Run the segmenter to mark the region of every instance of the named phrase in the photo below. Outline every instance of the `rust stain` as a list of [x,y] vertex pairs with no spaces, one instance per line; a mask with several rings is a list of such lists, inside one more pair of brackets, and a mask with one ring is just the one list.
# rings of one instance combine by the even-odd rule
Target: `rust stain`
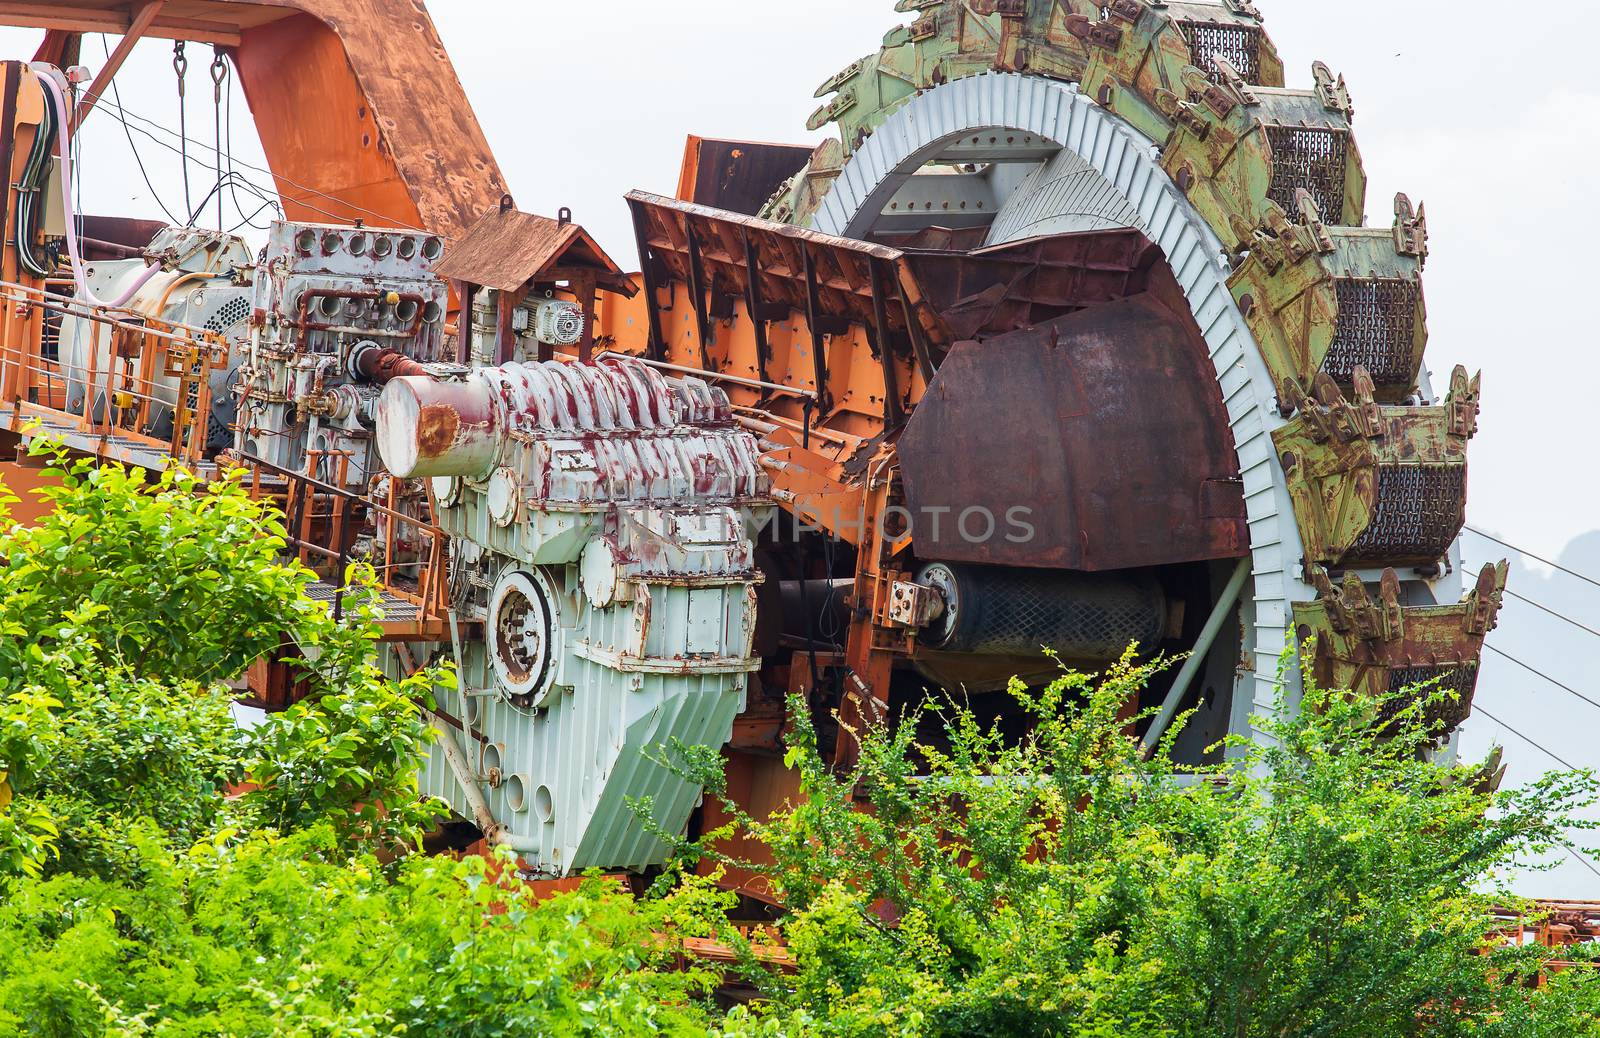
[[420,457],[441,457],[448,452],[456,442],[460,426],[460,416],[455,409],[447,405],[436,404],[424,406],[419,413],[417,439]]

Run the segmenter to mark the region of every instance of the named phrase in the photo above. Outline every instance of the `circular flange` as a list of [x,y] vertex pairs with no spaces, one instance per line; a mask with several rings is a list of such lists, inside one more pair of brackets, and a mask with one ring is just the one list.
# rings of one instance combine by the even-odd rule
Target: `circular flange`
[[939,615],[927,629],[926,643],[937,647],[947,642],[963,620],[959,584],[952,570],[942,562],[926,565],[916,579],[916,583],[935,589],[941,597],[944,606]]
[[553,683],[557,630],[554,607],[555,597],[546,580],[536,572],[508,570],[500,576],[491,594],[486,630],[490,662],[507,700],[514,706],[526,709],[537,709],[548,695]]
[[464,482],[458,477],[446,476],[437,476],[430,479],[430,485],[436,501],[439,506],[445,508],[453,507],[460,502]]

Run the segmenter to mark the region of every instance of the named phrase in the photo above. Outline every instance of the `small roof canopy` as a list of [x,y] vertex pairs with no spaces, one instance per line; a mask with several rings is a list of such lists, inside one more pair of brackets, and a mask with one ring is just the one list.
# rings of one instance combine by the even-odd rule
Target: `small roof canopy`
[[582,227],[564,218],[559,220],[520,211],[512,207],[508,197],[499,208],[487,212],[452,245],[433,271],[438,276],[502,291],[514,291],[533,281],[556,281],[594,275],[597,288],[633,297],[639,289]]

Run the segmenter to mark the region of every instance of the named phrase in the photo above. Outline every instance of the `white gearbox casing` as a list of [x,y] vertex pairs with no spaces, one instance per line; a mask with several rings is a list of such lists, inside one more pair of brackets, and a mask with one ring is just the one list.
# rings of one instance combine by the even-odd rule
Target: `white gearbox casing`
[[760,466],[754,437],[734,425],[725,394],[694,378],[668,378],[636,360],[608,359],[597,364],[555,362],[484,368],[453,382],[417,375],[392,381],[378,404],[377,438],[385,463],[398,477],[431,478],[438,519],[457,556],[457,615],[482,621],[483,639],[463,639],[458,651],[460,688],[440,691],[443,737],[453,739],[470,767],[475,790],[465,789],[444,752],[431,755],[423,786],[467,818],[486,803],[501,835],[536,871],[557,876],[588,868],[640,868],[661,861],[666,847],[638,812],[643,801],[661,831],[681,832],[701,791],[662,763],[674,743],[719,748],[728,740],[752,671],[757,582],[750,528],[770,510],[770,485]]

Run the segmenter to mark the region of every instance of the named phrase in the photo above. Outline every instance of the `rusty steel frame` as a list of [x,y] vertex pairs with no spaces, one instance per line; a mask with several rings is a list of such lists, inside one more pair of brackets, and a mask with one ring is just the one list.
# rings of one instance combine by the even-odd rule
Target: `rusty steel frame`
[[147,32],[165,7],[167,0],[141,0],[130,8],[130,22],[128,28],[95,77],[73,114],[70,129],[74,135],[92,110],[126,60],[135,45]]
[[[351,558],[355,534],[361,523],[379,516],[385,520],[383,565],[374,567],[382,591],[419,609],[416,621],[379,621],[386,642],[450,638],[446,576],[448,548],[445,532],[432,523],[398,510],[393,479],[386,503],[360,496],[329,483],[246,455],[230,457],[247,471],[246,486],[255,499],[273,501],[285,516],[286,543],[301,564],[323,576],[334,588],[334,618],[342,619],[346,571]],[[418,561],[399,563],[394,561],[398,527],[412,531],[428,546]],[[420,575],[415,583],[398,579],[391,571],[416,565]],[[331,573],[321,574],[313,559],[333,564]],[[327,511],[318,513],[319,502]]]
[[[340,223],[388,221],[456,237],[505,193],[504,179],[424,5],[400,0],[184,0],[181,18],[165,0],[111,4],[86,0],[0,0],[0,22],[49,30],[40,60],[65,60],[84,32],[123,35],[122,52],[140,37],[210,43],[227,49],[234,60],[289,219]],[[121,60],[110,60],[91,90],[94,97],[110,82]],[[315,110],[324,115],[316,130],[309,129],[303,113]],[[305,76],[284,74],[298,63],[317,73]],[[414,26],[416,31],[392,32],[395,24]]]
[[[113,360],[137,358],[137,370],[111,368],[100,372],[98,349],[89,349],[81,376],[86,388],[83,415],[66,410],[65,382],[60,360],[51,363],[43,358],[41,337],[30,337],[32,344],[13,344],[8,335],[0,343],[0,407],[10,406],[8,428],[21,433],[28,417],[48,422],[69,447],[99,456],[131,460],[127,451],[107,451],[112,440],[133,451],[146,450],[153,456],[169,456],[194,467],[202,462],[211,398],[208,373],[220,367],[228,346],[216,333],[162,320],[132,311],[95,306],[30,285],[0,280],[0,302],[11,308],[60,313],[112,328]],[[170,440],[161,440],[138,431],[149,425],[153,407],[171,407],[174,429]],[[158,376],[178,379],[172,405],[155,397]],[[106,403],[100,419],[94,418],[97,381],[104,374]],[[115,396],[125,396],[137,401],[133,409],[112,405]],[[57,380],[62,382],[60,406],[56,406]],[[192,409],[187,405],[191,392],[196,400]]]

